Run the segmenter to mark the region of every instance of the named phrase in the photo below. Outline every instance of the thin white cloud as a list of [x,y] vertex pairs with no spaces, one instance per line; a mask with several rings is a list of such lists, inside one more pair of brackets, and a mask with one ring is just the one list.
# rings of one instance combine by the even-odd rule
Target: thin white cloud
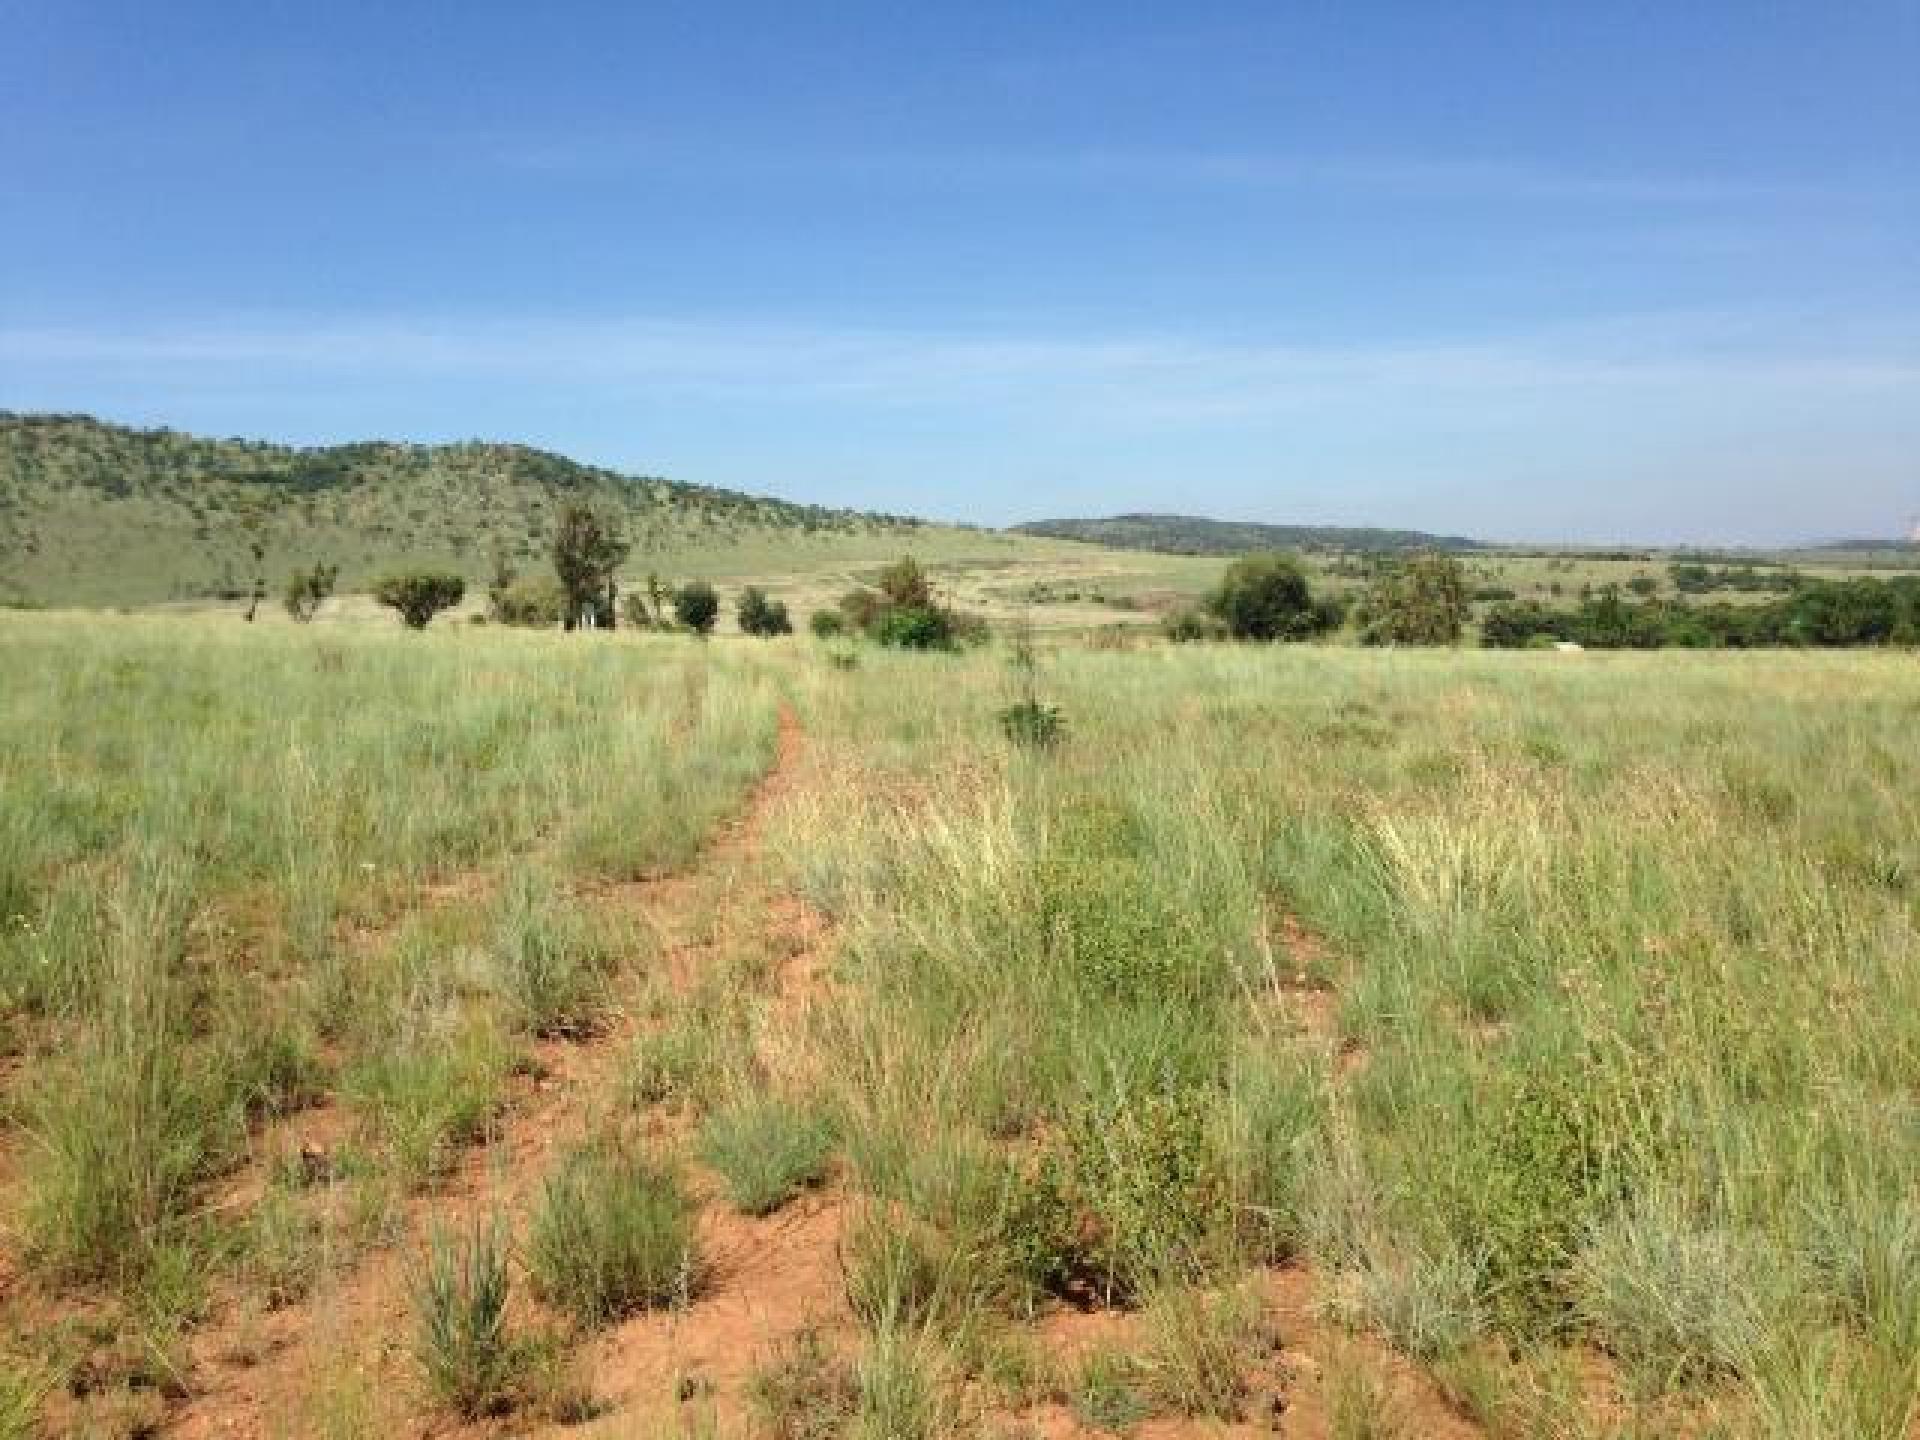
[[644,386],[739,399],[775,394],[887,406],[1070,406],[1081,415],[1221,418],[1371,396],[1482,398],[1588,390],[1870,396],[1908,395],[1920,389],[1920,347],[1891,331],[1876,340],[1816,317],[1676,311],[1482,338],[1326,345],[1243,343],[1180,335],[1023,336],[658,319],[478,319],[375,317],[304,321],[263,317],[121,329],[55,325],[0,328],[0,404],[10,376],[49,372],[118,379],[253,376],[515,381],[531,386]]

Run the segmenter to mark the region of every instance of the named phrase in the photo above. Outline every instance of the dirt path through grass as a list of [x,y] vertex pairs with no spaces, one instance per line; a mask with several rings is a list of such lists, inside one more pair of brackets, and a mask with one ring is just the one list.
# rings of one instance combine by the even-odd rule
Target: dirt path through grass
[[[357,1434],[356,1425],[374,1423],[384,1434],[449,1434],[459,1429],[431,1413],[411,1352],[416,1323],[408,1291],[411,1272],[435,1226],[460,1229],[497,1214],[517,1237],[559,1156],[621,1105],[621,1065],[642,1025],[638,988],[647,977],[628,975],[606,1024],[583,1038],[538,1040],[514,1077],[512,1093],[484,1142],[466,1149],[452,1175],[409,1202],[390,1242],[336,1267],[302,1302],[264,1314],[231,1299],[194,1336],[188,1393],[175,1405],[167,1432],[186,1437]],[[749,938],[782,955],[776,1004],[796,1011],[809,1003],[822,965],[823,926],[794,902],[765,894],[760,855],[765,818],[793,782],[805,738],[792,710],[782,708],[773,763],[736,819],[726,823],[693,867],[670,876],[603,886],[584,899],[627,910],[656,929],[664,941],[656,965],[676,989],[691,984],[718,946],[743,922],[770,932]],[[818,1201],[756,1223],[723,1218],[707,1186],[695,1186],[703,1199],[703,1240],[716,1268],[705,1302],[663,1324],[674,1332],[656,1365],[646,1345],[637,1346],[632,1363],[614,1360],[625,1332],[583,1347],[597,1397],[624,1412],[653,1376],[664,1391],[675,1363],[737,1348],[726,1326],[705,1339],[687,1339],[712,1315],[729,1313],[729,1296],[788,1294],[800,1308],[830,1290],[837,1207]],[[303,1156],[322,1167],[347,1120],[330,1105],[294,1118],[267,1152]],[[523,1415],[481,1425],[474,1433],[528,1433],[530,1420]],[[537,1313],[517,1273],[514,1312],[524,1326]],[[683,1123],[664,1113],[647,1115],[646,1126],[664,1138]]]

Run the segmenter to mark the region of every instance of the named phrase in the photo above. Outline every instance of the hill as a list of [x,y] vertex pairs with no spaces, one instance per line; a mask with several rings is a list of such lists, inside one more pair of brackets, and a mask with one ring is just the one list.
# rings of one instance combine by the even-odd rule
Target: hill
[[660,478],[629,476],[525,446],[474,442],[441,445],[371,442],[308,449],[119,426],[84,416],[0,414],[0,601],[69,605],[137,604],[230,597],[249,585],[253,536],[264,540],[269,584],[293,566],[324,558],[340,565],[343,588],[360,587],[385,568],[412,563],[444,564],[477,579],[489,572],[495,547],[520,566],[544,562],[549,527],[561,501],[579,496],[612,506],[624,516],[633,546],[630,570],[686,574],[748,567],[768,555],[796,565],[888,558],[907,548],[938,550],[963,532],[907,518],[798,504]]
[[1417,549],[1472,550],[1478,543],[1463,537],[1433,535],[1415,531],[1372,528],[1280,525],[1164,514],[1127,514],[1101,519],[1053,519],[1030,522],[1010,527],[1017,533],[1049,538],[1078,540],[1116,548],[1193,555],[1230,555],[1270,549],[1390,552]]

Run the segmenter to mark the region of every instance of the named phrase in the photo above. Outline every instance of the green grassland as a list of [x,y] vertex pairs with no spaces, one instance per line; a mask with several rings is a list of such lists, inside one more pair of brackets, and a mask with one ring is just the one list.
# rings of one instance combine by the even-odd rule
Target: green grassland
[[[966,1436],[1129,1430],[1247,1434],[1283,1400],[1293,1433],[1904,1438],[1920,1413],[1920,799],[1920,671],[1897,653],[1559,654],[1051,643],[1030,682],[1067,724],[1054,748],[1011,746],[996,717],[1026,683],[1000,645],[953,656],[862,649],[849,669],[812,641],[236,624],[227,619],[0,614],[1,1232],[13,1306],[0,1339],[0,1403],[68,1434],[209,1421],[239,1348],[269,1377],[384,1265],[416,1279],[330,1348],[275,1422],[286,1435],[459,1433],[463,1412],[521,1435],[610,1407],[591,1433]],[[819,1314],[753,1335],[743,1379],[640,1359],[760,1293],[755,1259],[818,1234]],[[514,1137],[558,1093],[579,1125],[551,1150]],[[324,1183],[275,1143],[325,1120]],[[1272,1296],[1297,1281],[1315,1301],[1276,1335]],[[780,756],[748,831],[727,827]],[[1098,1322],[1095,1348],[1060,1345],[1062,1331]],[[273,1314],[280,1350],[246,1341]]]

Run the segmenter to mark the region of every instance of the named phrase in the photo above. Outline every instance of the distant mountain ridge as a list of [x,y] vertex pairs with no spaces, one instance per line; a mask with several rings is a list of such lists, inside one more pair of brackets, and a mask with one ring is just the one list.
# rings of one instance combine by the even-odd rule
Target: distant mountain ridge
[[1481,548],[1480,543],[1465,537],[1436,535],[1417,531],[1376,528],[1285,525],[1166,514],[1125,514],[1101,519],[1053,519],[1028,522],[1011,527],[1014,532],[1051,538],[1077,540],[1118,548],[1198,555],[1230,555],[1277,549],[1395,552],[1422,549],[1465,551]]
[[632,566],[753,546],[803,558],[835,555],[907,538],[924,524],[909,518],[799,504],[666,479],[626,475],[522,445],[476,442],[430,445],[375,441],[303,449],[252,440],[203,438],[166,429],[136,429],[78,415],[0,413],[0,600],[63,604],[132,604],[229,596],[251,583],[253,537],[265,540],[270,584],[295,565],[326,558],[340,565],[342,588],[361,586],[381,570],[402,564],[439,564],[478,578],[489,571],[495,546],[522,569],[545,565],[548,528],[562,500],[587,498],[620,511],[634,546]]

